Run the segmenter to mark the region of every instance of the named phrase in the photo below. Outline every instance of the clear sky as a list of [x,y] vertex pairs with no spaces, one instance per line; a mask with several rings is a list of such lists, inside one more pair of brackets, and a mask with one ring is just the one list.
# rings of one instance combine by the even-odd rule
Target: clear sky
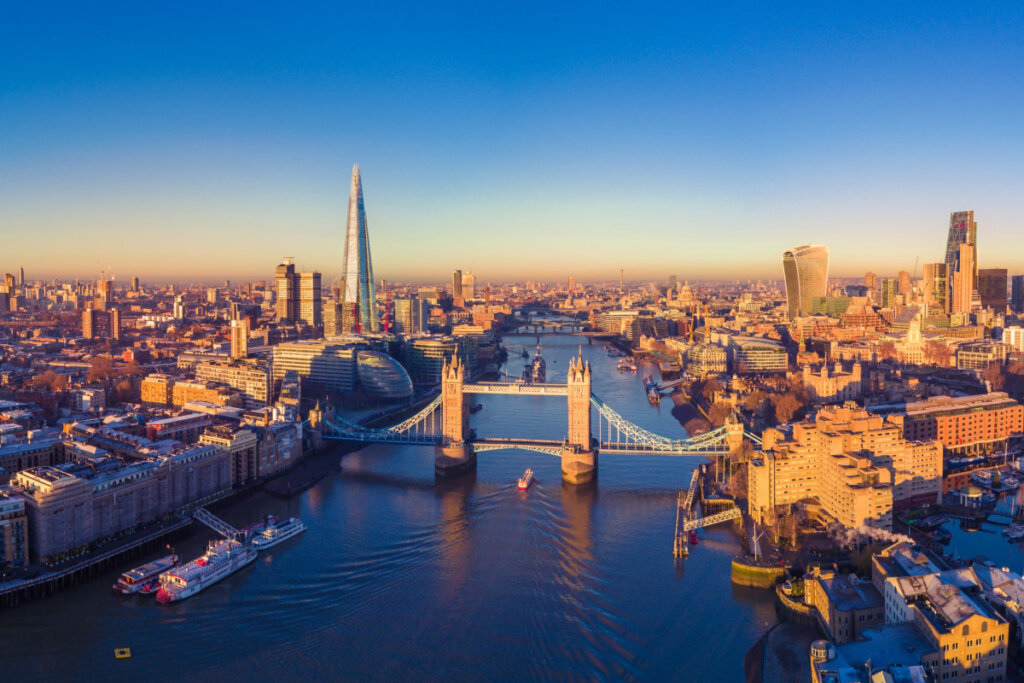
[[454,267],[474,270],[479,281],[539,278],[613,279],[624,266],[627,278],[780,277],[783,249],[812,241],[830,245],[833,274],[890,273],[942,258],[949,211],[971,208],[977,213],[980,265],[1024,272],[1024,20],[1020,2],[978,8],[976,3],[704,3],[639,6],[633,3],[324,3],[83,3],[7,2],[0,24],[0,271],[25,266],[28,277],[94,277],[108,265],[118,278],[265,279],[284,255],[332,280],[339,275],[351,164],[361,165],[376,276],[443,281]]

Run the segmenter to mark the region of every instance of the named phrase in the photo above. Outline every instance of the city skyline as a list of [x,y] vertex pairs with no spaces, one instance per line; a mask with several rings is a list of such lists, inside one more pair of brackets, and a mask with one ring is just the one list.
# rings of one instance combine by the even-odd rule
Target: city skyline
[[[941,251],[949,212],[973,208],[983,229],[979,266],[1024,271],[1024,258],[1012,240],[1024,225],[1014,189],[1023,181],[1018,117],[1024,86],[1004,76],[1024,64],[1018,40],[1023,22],[1017,12],[956,10],[887,8],[870,17],[853,8],[818,12],[708,9],[577,12],[524,7],[515,16],[448,13],[412,7],[394,17],[371,8],[300,13],[283,21],[256,7],[240,27],[236,13],[213,13],[201,30],[189,18],[143,9],[104,17],[77,10],[43,18],[27,5],[11,12],[3,49],[9,55],[0,121],[0,224],[5,225],[7,260],[39,276],[92,278],[107,265],[119,276],[254,279],[268,273],[283,252],[332,280],[339,276],[336,234],[343,227],[348,167],[357,160],[372,177],[377,277],[441,281],[456,264],[490,279],[562,279],[562,254],[582,248],[585,264],[571,269],[580,281],[612,278],[621,266],[639,280],[674,271],[684,278],[778,277],[779,244],[829,243],[835,273],[911,271],[915,257]],[[339,46],[334,38],[351,21],[366,29]],[[160,240],[160,249],[138,249],[144,240]],[[947,46],[972,44],[970,57]]]

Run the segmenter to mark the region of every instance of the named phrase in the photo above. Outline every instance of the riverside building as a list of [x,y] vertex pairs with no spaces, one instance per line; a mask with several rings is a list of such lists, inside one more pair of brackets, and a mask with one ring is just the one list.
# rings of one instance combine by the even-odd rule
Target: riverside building
[[762,523],[778,510],[807,499],[818,500],[826,516],[849,528],[869,525],[887,529],[891,528],[893,508],[940,501],[942,482],[942,448],[938,442],[909,441],[903,438],[899,427],[863,410],[846,406],[820,409],[813,419],[763,432],[763,454],[749,462],[748,491],[751,517]]

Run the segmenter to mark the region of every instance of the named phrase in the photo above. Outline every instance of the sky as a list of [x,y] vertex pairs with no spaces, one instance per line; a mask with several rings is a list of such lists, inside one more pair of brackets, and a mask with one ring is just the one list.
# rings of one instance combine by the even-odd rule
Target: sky
[[97,278],[103,268],[123,281],[136,274],[144,281],[269,279],[284,255],[331,280],[340,275],[351,166],[361,165],[375,276],[396,281],[446,281],[454,267],[475,272],[479,282],[534,279],[612,280],[623,267],[627,279],[779,278],[783,250],[814,241],[831,247],[831,275],[887,274],[942,260],[950,211],[973,208],[979,225],[979,265],[1024,272],[1024,40],[1024,10],[1019,3],[785,3],[642,4],[616,3],[78,3],[6,3],[0,24],[0,271],[25,266],[27,278]]

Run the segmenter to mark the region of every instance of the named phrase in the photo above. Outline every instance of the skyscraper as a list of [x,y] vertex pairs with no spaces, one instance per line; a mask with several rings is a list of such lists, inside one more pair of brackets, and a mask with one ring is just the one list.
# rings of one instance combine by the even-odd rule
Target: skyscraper
[[960,251],[960,245],[967,244],[971,246],[969,257],[971,267],[968,271],[970,275],[972,292],[977,289],[977,224],[974,219],[973,211],[951,212],[946,248],[947,296],[947,312],[965,312],[967,311],[953,311],[954,289],[957,285],[953,274],[958,272],[958,262],[961,258]]
[[948,291],[947,282],[946,267],[946,263],[932,263],[924,265],[924,274],[923,293],[926,306],[939,306],[945,312]]
[[244,318],[240,319],[232,319],[230,324],[231,342],[230,354],[232,358],[244,358],[248,356],[247,348],[248,338],[248,320]]
[[19,267],[19,285],[22,287],[26,286],[25,285],[25,272],[23,267]]
[[350,194],[342,280],[343,304],[352,309],[358,322],[358,332],[379,332],[379,321],[377,316],[371,256],[359,165],[355,164],[353,168]]
[[899,280],[892,278],[884,278],[881,280],[880,293],[880,305],[884,308],[892,309],[895,304],[899,286]]
[[978,284],[977,288],[979,293],[982,307],[986,309],[990,308],[997,314],[1002,314],[1006,312],[1007,302],[1007,279],[1008,271],[1004,268],[978,269]]
[[910,273],[906,271],[900,271],[898,274],[898,282],[899,294],[906,296],[910,294],[912,286]]
[[462,295],[465,300],[472,300],[476,298],[475,281],[475,277],[472,272],[468,271],[463,275],[462,286]]
[[314,272],[299,273],[298,292],[298,301],[297,320],[313,327],[323,327],[322,314],[321,273]]
[[109,312],[109,335],[112,340],[117,341],[121,341],[121,316],[119,308],[114,307]]
[[458,269],[453,271],[452,282],[452,297],[457,298],[462,296],[462,271]]
[[954,266],[948,279],[952,283],[949,304],[949,313],[966,314],[971,312],[972,304],[972,296],[975,290],[973,273],[976,271],[974,261],[975,248],[971,243],[964,242],[959,244],[957,256],[954,260]]
[[298,305],[298,290],[294,265],[290,257],[286,257],[276,269],[275,276],[276,302],[276,318],[278,322],[294,322]]
[[865,275],[865,287],[870,291],[874,291],[878,289],[878,278],[876,274],[872,272],[867,272]]
[[286,257],[276,270],[275,283],[277,293],[276,316],[279,323],[301,323],[315,327],[323,326],[322,309],[321,274],[317,272],[296,273],[291,257]]
[[799,246],[783,253],[783,266],[786,285],[789,318],[793,319],[811,314],[813,298],[826,296],[828,268],[828,248],[823,244]]
[[1024,275],[1013,275],[1011,281],[1011,304],[1015,312],[1020,313],[1024,313]]

